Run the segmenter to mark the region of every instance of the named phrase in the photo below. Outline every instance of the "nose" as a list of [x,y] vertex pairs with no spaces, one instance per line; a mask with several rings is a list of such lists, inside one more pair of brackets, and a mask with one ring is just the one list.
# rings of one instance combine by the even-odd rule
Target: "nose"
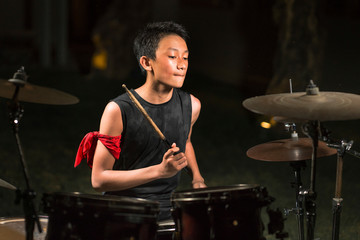
[[180,59],[177,64],[177,68],[180,70],[186,70],[187,66],[187,61],[183,59]]

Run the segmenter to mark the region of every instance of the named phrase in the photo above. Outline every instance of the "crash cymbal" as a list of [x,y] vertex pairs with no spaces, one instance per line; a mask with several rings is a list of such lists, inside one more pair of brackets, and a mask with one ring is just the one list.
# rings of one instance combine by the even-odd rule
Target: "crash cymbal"
[[[60,105],[64,105],[75,104],[79,102],[79,99],[76,97],[61,91],[45,87],[43,87],[27,83],[26,83],[19,87],[18,101],[23,102],[27,102],[43,104]],[[6,98],[8,99],[12,99],[16,88],[16,85],[12,82],[8,80],[4,80],[0,79],[0,97]]]
[[[273,141],[255,146],[251,148],[247,151],[247,156],[256,160],[267,161],[279,162],[288,161],[298,161],[311,159],[313,150],[312,144],[312,140],[309,138],[298,138],[298,140],[288,139],[279,140]],[[328,147],[323,141],[319,141],[317,151],[317,157],[321,157],[328,156],[336,154],[337,150],[333,148]]]
[[0,180],[0,187],[8,188],[8,189],[12,190],[16,190],[17,188],[11,184],[1,179]]
[[337,92],[318,92],[318,94],[310,95],[305,92],[299,92],[295,93],[272,94],[249,98],[243,101],[243,106],[249,110],[256,113],[272,116],[279,116],[291,119],[307,120],[331,121],[360,119],[360,95]]

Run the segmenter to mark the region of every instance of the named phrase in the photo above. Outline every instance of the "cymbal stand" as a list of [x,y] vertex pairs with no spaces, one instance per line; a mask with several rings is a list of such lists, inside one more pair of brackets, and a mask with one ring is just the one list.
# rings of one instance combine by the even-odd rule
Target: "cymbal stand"
[[315,203],[316,197],[315,187],[316,173],[317,152],[318,144],[318,140],[321,135],[320,121],[309,121],[303,125],[303,131],[306,135],[312,139],[313,150],[312,155],[311,163],[310,186],[309,190],[304,190],[299,193],[305,198],[305,206],[307,219],[307,240],[314,240],[314,236],[316,216],[316,201]]
[[[299,194],[302,189],[301,172],[301,168],[305,168],[307,166],[306,165],[305,161],[296,161],[294,162],[290,162],[290,166],[292,167],[294,172],[295,182],[291,184],[295,189],[295,197],[296,201],[295,204],[295,208],[287,209],[285,209],[285,215],[289,215],[290,212],[293,212],[296,216],[297,221],[298,225],[298,239],[300,240],[304,240],[304,217],[303,200],[303,196]],[[298,135],[296,131],[296,124],[294,123],[288,122],[284,124],[286,130],[291,133],[291,139],[295,141],[299,140],[298,139]]]
[[291,184],[295,189],[295,196],[296,200],[295,205],[296,203],[295,208],[287,209],[285,209],[285,215],[289,215],[290,212],[294,212],[295,215],[297,220],[298,226],[298,239],[300,240],[304,240],[304,217],[303,200],[303,196],[299,193],[302,191],[301,170],[303,167],[304,169],[306,165],[305,161],[296,161],[294,162],[290,162],[290,166],[293,168],[295,180],[296,181]]
[[[353,141],[347,142],[345,140],[341,140],[341,144],[328,144],[329,147],[332,147],[337,149],[337,168],[336,177],[335,196],[333,199],[333,217],[332,236],[332,240],[339,240],[339,239],[340,217],[342,208],[342,204],[343,198],[341,198],[342,178],[343,162],[343,158],[345,154],[346,150],[350,152],[351,146],[352,148]],[[354,151],[351,151],[352,155],[356,156],[356,155],[360,156],[359,154]]]
[[11,100],[8,105],[9,107],[9,115],[10,123],[12,126],[19,152],[20,158],[21,163],[26,185],[26,190],[23,191],[17,190],[17,198],[16,203],[19,203],[22,198],[23,200],[23,206],[25,217],[26,240],[33,240],[33,235],[35,224],[36,223],[41,234],[42,230],[39,219],[34,206],[33,200],[37,194],[31,189],[30,185],[29,176],[20,140],[19,134],[19,124],[24,112],[23,107],[19,104],[18,99],[18,95],[21,87],[26,84],[27,76],[24,70],[24,66],[14,74],[13,79],[9,79],[9,82],[12,82],[16,87],[14,94]]

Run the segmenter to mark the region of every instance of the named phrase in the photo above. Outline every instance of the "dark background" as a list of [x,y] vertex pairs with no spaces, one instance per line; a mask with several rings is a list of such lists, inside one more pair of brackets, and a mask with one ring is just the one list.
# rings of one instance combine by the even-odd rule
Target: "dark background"
[[[202,101],[202,109],[200,117],[194,128],[192,138],[200,168],[208,186],[225,186],[235,184],[261,184],[276,200],[270,207],[281,209],[295,207],[295,193],[291,185],[294,180],[294,174],[289,163],[265,162],[252,159],[245,154],[247,150],[256,145],[279,139],[286,139],[291,136],[279,122],[270,129],[261,129],[259,122],[270,118],[247,111],[241,103],[249,97],[271,93],[289,92],[288,80],[292,79],[294,91],[303,91],[311,78],[322,91],[346,92],[359,94],[360,60],[360,0],[307,1],[263,0],[248,1],[244,0],[154,0],[150,1],[130,0],[117,1],[83,0],[62,1],[32,0],[3,0],[0,4],[0,79],[7,80],[23,65],[29,77],[29,83],[63,91],[79,98],[80,102],[74,105],[53,105],[22,103],[25,111],[20,124],[20,136],[29,173],[31,186],[37,192],[36,203],[38,207],[43,193],[60,191],[69,192],[95,193],[90,184],[90,171],[84,162],[74,170],[73,165],[78,146],[86,132],[97,131],[102,112],[108,100],[124,92],[121,86],[125,82],[129,88],[135,88],[143,83],[131,47],[133,36],[147,21],[174,20],[184,25],[190,33],[190,66],[184,88]],[[340,239],[360,239],[360,211],[358,205],[360,198],[359,159],[345,154],[343,176],[343,210],[341,216]],[[318,159],[316,181],[317,201],[316,238],[330,239],[332,228],[332,200],[335,188],[336,155]],[[8,118],[7,99],[0,98],[0,178],[21,189],[26,188],[16,143]],[[336,139],[354,140],[353,151],[359,149],[359,120],[354,120],[323,123]],[[14,205],[15,193],[9,189],[0,188],[0,217],[22,216],[23,212],[21,205]],[[298,239],[295,215],[290,213],[285,223],[285,231],[289,232],[289,239]],[[304,187],[308,189],[310,177],[310,160],[302,173]],[[191,189],[190,178],[184,174],[179,189]],[[264,213],[263,220],[266,225],[269,221]],[[267,239],[275,238],[265,232]],[[304,137],[301,131],[298,125],[300,137]],[[351,107],[343,111],[352,111]]]

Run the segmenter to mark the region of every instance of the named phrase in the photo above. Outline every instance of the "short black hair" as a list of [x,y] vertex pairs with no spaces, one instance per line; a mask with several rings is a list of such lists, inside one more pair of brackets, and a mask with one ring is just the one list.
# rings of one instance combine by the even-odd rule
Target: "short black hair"
[[166,36],[171,35],[177,35],[181,37],[186,42],[189,37],[185,27],[177,23],[170,21],[165,22],[155,22],[147,24],[142,30],[140,30],[135,38],[133,48],[134,53],[141,70],[144,76],[146,72],[140,64],[139,61],[142,56],[146,56],[151,59],[155,60],[156,56],[156,51],[158,47],[160,40]]

